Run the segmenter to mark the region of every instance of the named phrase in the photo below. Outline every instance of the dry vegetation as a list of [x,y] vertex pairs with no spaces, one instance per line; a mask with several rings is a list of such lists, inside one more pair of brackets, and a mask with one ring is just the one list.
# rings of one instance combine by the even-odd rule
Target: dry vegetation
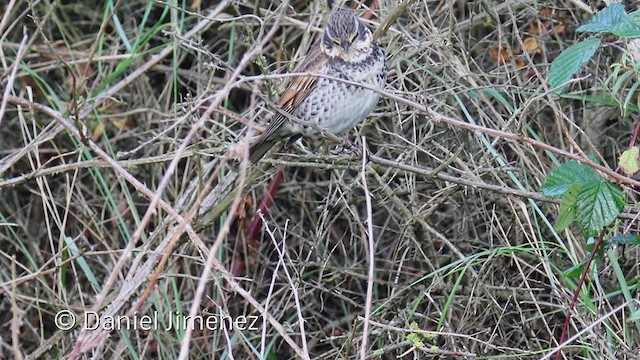
[[[616,105],[585,100],[582,95],[623,98],[625,89],[609,90],[610,65],[619,61],[626,45],[612,38],[570,87],[573,99],[552,95],[546,79],[549,63],[580,36],[575,31],[601,4],[578,1],[468,1],[414,0],[404,12],[392,0],[377,0],[372,14],[353,2],[372,28],[390,22],[380,38],[389,60],[389,83],[375,112],[350,136],[360,148],[364,136],[372,160],[364,167],[358,152],[335,153],[336,139],[311,139],[285,153],[273,154],[256,166],[226,161],[231,151],[241,154],[246,144],[247,125],[259,124],[262,99],[274,101],[285,78],[276,76],[290,69],[316,38],[329,10],[326,1],[267,2],[262,0],[159,2],[109,0],[100,3],[21,0],[0,3],[0,55],[2,90],[0,149],[0,358],[177,358],[181,351],[190,358],[285,359],[297,357],[331,359],[372,358],[552,358],[560,348],[565,359],[638,359],[639,327],[629,318],[638,275],[637,246],[610,247],[597,257],[572,314],[567,343],[560,347],[558,341],[578,280],[564,271],[585,261],[590,251],[577,227],[560,233],[553,230],[558,206],[537,192],[546,174],[570,154],[595,156],[608,167],[616,168],[617,157],[628,145],[635,115],[623,116]],[[165,322],[172,313],[259,317],[257,330],[165,329],[114,331],[58,330],[53,321],[62,309],[79,315],[92,310],[106,316],[157,314]],[[258,203],[281,163],[286,165],[283,182],[257,241],[246,237]],[[632,207],[612,233],[635,233]],[[624,185],[630,204],[637,191]],[[544,150],[528,138],[552,146]]]

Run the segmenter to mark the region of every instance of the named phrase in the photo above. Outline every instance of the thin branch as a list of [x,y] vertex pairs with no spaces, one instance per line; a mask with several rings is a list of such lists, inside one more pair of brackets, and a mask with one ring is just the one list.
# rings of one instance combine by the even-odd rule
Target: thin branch
[[367,231],[368,253],[368,273],[367,288],[365,304],[365,312],[361,345],[360,352],[360,359],[365,360],[367,353],[368,339],[373,298],[373,291],[375,272],[375,247],[373,233],[373,223],[371,194],[369,192],[366,179],[367,161],[367,155],[366,139],[363,135],[362,140],[362,151],[364,155],[362,159],[361,178],[365,196],[367,216]]
[[16,78],[16,74],[26,50],[26,46],[28,38],[27,34],[25,33],[22,40],[15,59],[11,66],[13,67],[4,91],[4,95],[2,100],[0,104],[0,126],[2,126],[2,121],[4,117],[5,112],[7,103],[7,97],[11,93],[13,89],[13,85]]

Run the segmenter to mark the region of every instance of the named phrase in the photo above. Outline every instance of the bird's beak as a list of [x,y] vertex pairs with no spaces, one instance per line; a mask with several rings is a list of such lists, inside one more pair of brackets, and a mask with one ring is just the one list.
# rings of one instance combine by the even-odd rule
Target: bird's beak
[[347,41],[343,41],[342,43],[342,47],[345,53],[347,53],[349,49],[350,45],[351,44]]

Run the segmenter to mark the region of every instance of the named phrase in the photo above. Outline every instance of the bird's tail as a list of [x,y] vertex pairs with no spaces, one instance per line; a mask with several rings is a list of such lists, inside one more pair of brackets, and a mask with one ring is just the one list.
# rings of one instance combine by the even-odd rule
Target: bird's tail
[[251,162],[254,163],[260,160],[275,144],[280,141],[276,139],[260,139],[251,145],[249,151],[249,157]]

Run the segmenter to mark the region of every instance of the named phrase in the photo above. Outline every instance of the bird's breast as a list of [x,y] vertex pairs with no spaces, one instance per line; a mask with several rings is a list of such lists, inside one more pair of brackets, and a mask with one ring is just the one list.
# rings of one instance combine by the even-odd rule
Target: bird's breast
[[[377,104],[379,97],[377,92],[355,85],[321,77],[312,91],[296,110],[294,115],[302,119],[316,124],[320,127],[335,134],[341,134],[350,130],[365,119]],[[327,66],[323,72],[327,75],[379,89],[383,88],[386,82],[386,66],[384,57],[380,49],[374,49],[378,51],[359,63],[336,62]],[[294,125],[297,131],[306,134],[312,134],[316,132],[313,128]]]

